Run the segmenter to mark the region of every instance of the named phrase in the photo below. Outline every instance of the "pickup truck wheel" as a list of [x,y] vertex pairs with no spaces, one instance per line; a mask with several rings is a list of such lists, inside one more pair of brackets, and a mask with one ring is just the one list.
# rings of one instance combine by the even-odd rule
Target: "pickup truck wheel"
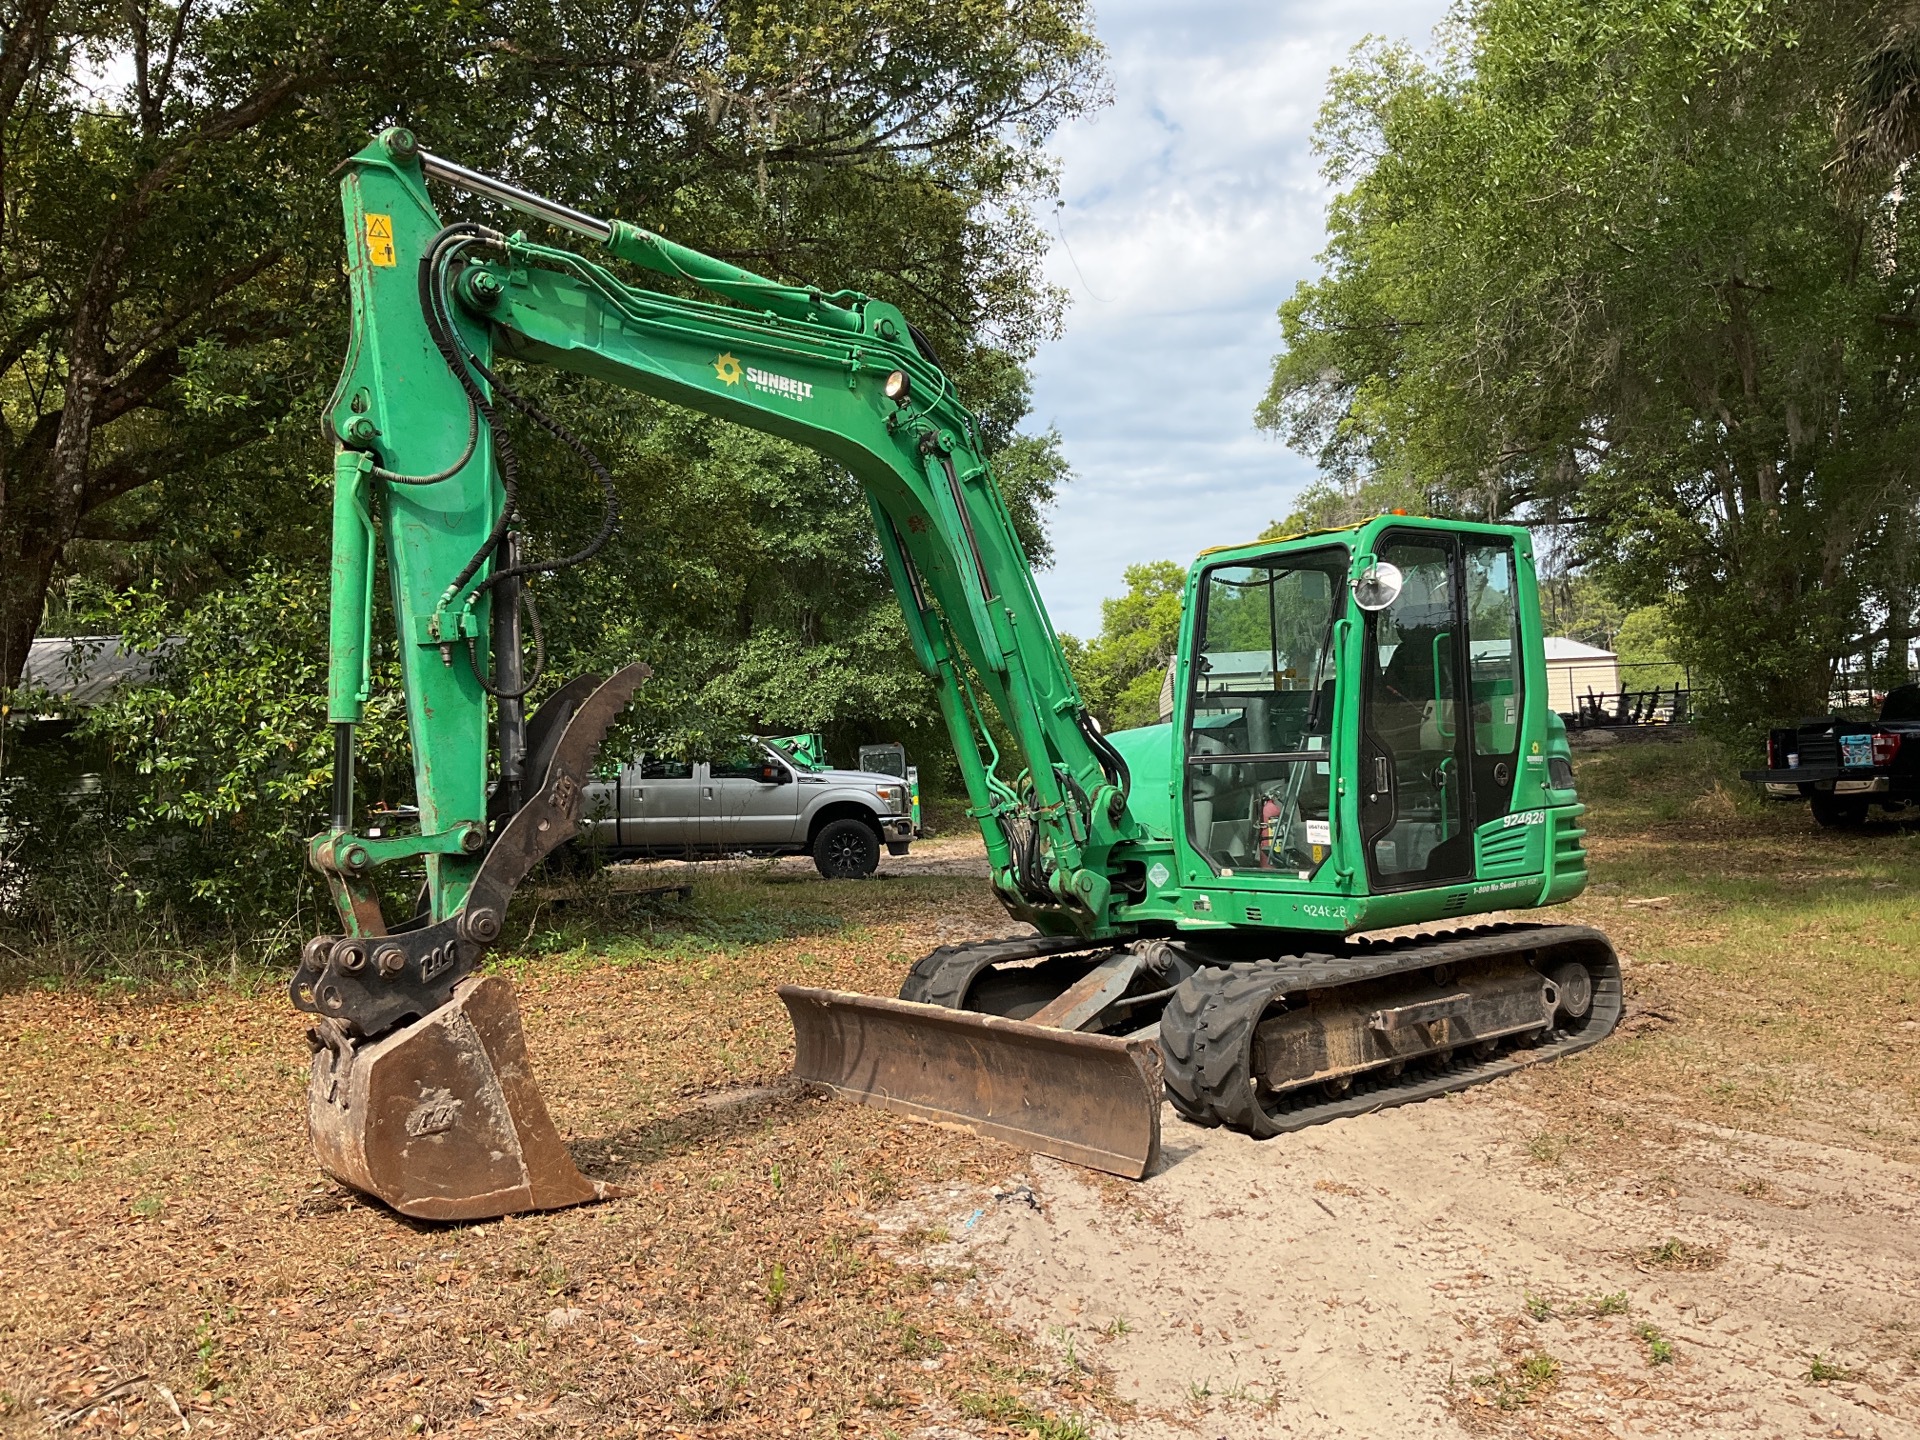
[[1857,829],[1866,823],[1868,803],[1864,798],[1841,797],[1815,792],[1810,798],[1810,807],[1814,819],[1822,828],[1839,829]]
[[858,879],[872,875],[878,867],[880,844],[872,829],[858,819],[844,818],[831,821],[820,829],[812,844],[812,854],[819,873],[827,879]]

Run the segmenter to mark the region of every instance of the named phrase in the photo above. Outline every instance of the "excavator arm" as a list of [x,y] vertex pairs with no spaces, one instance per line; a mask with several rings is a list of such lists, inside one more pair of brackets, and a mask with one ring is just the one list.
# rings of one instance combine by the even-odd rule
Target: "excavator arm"
[[[623,286],[609,272],[569,252],[510,240],[500,260],[473,270],[467,287],[495,300],[493,332],[502,353],[600,378],[801,443],[845,464],[865,489],[918,662],[935,685],[975,818],[982,823],[996,888],[1013,912],[1049,934],[1110,934],[1110,853],[1127,835],[1123,771],[1094,731],[1034,585],[1030,569],[983,449],[978,426],[939,367],[914,347],[905,318],[886,303],[849,297],[845,309],[824,302],[811,307],[834,322],[689,301]],[[613,256],[705,282],[718,263],[621,224],[607,244]],[[1016,754],[998,757],[980,702],[984,698],[1010,730]],[[729,277],[729,288],[751,295],[750,282]]]
[[[336,447],[329,717],[336,737],[333,817],[308,852],[336,899],[342,931],[309,941],[291,986],[294,1005],[316,1017],[309,1129],[329,1171],[412,1214],[454,1219],[576,1202],[606,1192],[574,1171],[532,1083],[507,983],[476,975],[514,890],[548,852],[574,834],[598,742],[647,675],[643,665],[566,684],[528,720],[521,700],[539,679],[524,668],[522,584],[538,574],[588,559],[614,525],[614,482],[590,451],[495,368],[503,357],[598,378],[798,442],[843,463],[864,487],[917,661],[933,683],[1000,897],[1010,913],[1063,944],[1111,938],[1132,884],[1122,850],[1139,836],[1126,804],[1127,767],[1088,716],[1041,601],[972,414],[901,311],[877,299],[779,284],[624,222],[596,219],[422,152],[409,132],[393,128],[345,165],[342,188],[353,317],[350,354],[325,418]],[[386,558],[415,765],[419,833],[375,838],[355,830],[352,745],[368,697],[376,556]],[[523,554],[515,514],[519,465],[500,417],[514,409],[571,446],[607,489],[606,523],[582,551],[545,561]],[[1129,1151],[1157,1139],[1158,1075],[1142,1046],[1091,1038],[1029,1076],[1033,1090],[1136,1091]],[[443,224],[426,189],[431,176],[590,238],[607,256],[718,297],[718,302],[626,283],[597,261],[472,223]],[[807,1054],[832,1071],[856,1066],[899,1015],[789,999]],[[374,882],[380,865],[424,861],[428,879],[416,916],[389,927]],[[951,1068],[1001,1031],[934,1038],[919,1064]],[[990,712],[1012,744],[1001,754]]]

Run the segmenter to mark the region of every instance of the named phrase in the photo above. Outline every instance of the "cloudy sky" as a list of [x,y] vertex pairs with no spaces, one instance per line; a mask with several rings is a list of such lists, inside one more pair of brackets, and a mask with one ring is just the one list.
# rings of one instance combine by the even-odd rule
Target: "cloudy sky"
[[1308,144],[1328,72],[1369,33],[1426,45],[1447,5],[1429,0],[1095,0],[1099,33],[1108,47],[1114,103],[1062,130],[1052,146],[1063,163],[1062,196],[1047,273],[1073,296],[1064,337],[1042,349],[1035,364],[1034,428],[1057,427],[1076,475],[1050,516],[1057,561],[1040,583],[1057,628],[1087,637],[1099,632],[1099,600],[1122,592],[1125,565],[1164,557],[1186,565],[1202,547],[1248,540],[1282,514],[1312,475],[1311,464],[1252,426],[1279,336],[1275,310],[1299,280],[1315,273],[1327,196]]

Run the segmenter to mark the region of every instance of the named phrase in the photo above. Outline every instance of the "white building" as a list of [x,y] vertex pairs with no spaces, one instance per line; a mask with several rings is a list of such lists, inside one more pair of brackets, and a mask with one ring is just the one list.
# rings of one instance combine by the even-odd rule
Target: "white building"
[[1617,695],[1622,689],[1618,660],[1615,653],[1564,637],[1548,636],[1543,639],[1549,707],[1560,714],[1573,714],[1589,691],[1596,696]]

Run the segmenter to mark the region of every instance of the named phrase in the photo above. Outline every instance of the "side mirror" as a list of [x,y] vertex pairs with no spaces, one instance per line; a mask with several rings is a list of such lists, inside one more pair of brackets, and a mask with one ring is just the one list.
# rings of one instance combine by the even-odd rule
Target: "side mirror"
[[784,768],[776,764],[769,762],[762,765],[759,777],[762,784],[778,784],[783,783],[789,778]]
[[1398,567],[1370,556],[1364,556],[1365,568],[1350,581],[1355,602],[1363,611],[1378,612],[1390,607],[1399,597],[1404,585],[1404,576]]

